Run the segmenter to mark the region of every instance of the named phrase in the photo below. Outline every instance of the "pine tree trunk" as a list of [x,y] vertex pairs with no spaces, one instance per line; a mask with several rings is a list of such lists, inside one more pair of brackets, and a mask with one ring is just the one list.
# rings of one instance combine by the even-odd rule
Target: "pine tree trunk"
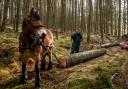
[[99,3],[100,15],[100,27],[101,39],[101,43],[104,43],[104,38],[103,33],[104,35],[103,28],[103,17],[102,19],[103,15],[103,4],[102,0],[100,0]]
[[62,5],[61,10],[61,28],[64,33],[66,30],[66,19],[65,21],[66,17],[66,1],[65,0],[61,0],[61,7]]
[[0,31],[4,31],[5,29],[5,27],[7,19],[7,15],[9,4],[10,0],[4,0],[4,8],[3,19],[1,29]]
[[3,26],[1,25],[2,23],[2,11],[3,7],[2,9],[3,5],[3,1],[0,1],[0,26]]
[[128,0],[127,1],[127,35],[128,33]]
[[50,4],[51,0],[47,0],[47,14],[46,25],[48,29],[49,27],[49,22],[51,21],[49,21],[51,10]]
[[81,30],[83,33],[84,27],[84,2],[85,1],[81,0],[81,6],[82,4],[81,9]]
[[87,42],[89,45],[90,39],[90,33],[92,30],[92,17],[93,19],[92,15],[93,9],[92,4],[92,0],[87,1],[89,2],[89,13],[88,18],[87,29],[88,27],[87,32]]
[[18,0],[17,3],[17,9],[16,22],[16,32],[18,32],[19,25],[20,19],[20,7],[21,3],[20,5],[20,0]]
[[118,24],[118,38],[120,38],[121,34],[121,0],[117,0],[119,1],[119,11]]

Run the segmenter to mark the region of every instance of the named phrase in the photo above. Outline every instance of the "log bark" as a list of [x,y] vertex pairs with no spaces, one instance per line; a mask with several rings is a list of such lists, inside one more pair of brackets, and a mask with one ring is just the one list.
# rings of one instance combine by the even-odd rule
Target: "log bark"
[[55,65],[57,66],[55,67],[61,68],[65,68],[73,66],[77,64],[82,63],[89,60],[100,56],[105,54],[106,53],[106,49],[102,48],[104,49],[99,49],[87,51],[73,54],[66,56],[62,56],[58,58],[60,62],[60,65],[59,63]]
[[119,46],[119,43],[115,42],[116,43],[107,43],[102,45],[98,45],[97,48],[97,49],[102,48],[107,48],[115,46]]

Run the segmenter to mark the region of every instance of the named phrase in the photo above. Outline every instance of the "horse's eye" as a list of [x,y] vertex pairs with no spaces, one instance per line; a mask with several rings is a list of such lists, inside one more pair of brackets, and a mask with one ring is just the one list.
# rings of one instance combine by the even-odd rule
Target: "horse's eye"
[[32,17],[29,19],[32,21],[36,21],[36,19]]

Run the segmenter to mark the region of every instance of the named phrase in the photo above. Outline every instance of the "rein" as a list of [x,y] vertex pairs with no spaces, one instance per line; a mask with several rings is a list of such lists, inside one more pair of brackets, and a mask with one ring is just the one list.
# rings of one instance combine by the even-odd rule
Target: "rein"
[[[61,64],[61,63],[54,52],[52,52],[48,49],[46,47],[43,43],[41,43],[42,47],[46,50],[44,54],[42,55],[44,55],[48,52],[52,53],[58,62]],[[48,47],[48,46],[47,45],[47,47]]]

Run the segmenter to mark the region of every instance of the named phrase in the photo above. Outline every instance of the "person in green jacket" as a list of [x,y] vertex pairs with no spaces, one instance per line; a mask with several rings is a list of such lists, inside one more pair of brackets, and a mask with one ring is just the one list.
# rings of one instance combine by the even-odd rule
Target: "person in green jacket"
[[82,39],[82,36],[79,30],[76,30],[71,36],[72,45],[71,50],[71,54],[76,53],[80,52],[79,51],[80,43]]

